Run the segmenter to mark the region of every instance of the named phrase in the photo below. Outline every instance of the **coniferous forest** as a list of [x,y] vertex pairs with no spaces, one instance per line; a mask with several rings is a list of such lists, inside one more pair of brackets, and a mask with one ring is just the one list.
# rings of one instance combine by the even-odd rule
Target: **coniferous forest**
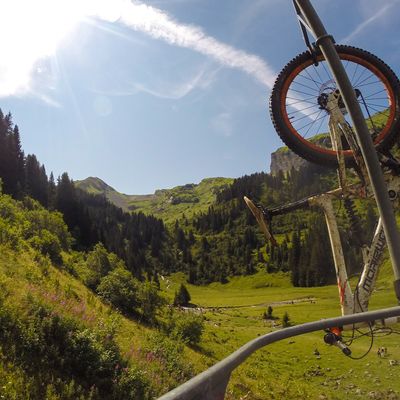
[[[266,244],[243,200],[245,195],[265,205],[274,206],[300,199],[308,195],[327,190],[335,186],[335,171],[309,164],[298,171],[294,169],[285,176],[281,173],[276,176],[265,173],[257,173],[235,179],[232,184],[216,193],[215,203],[205,212],[196,214],[189,220],[183,215],[172,226],[167,226],[158,218],[140,213],[126,213],[101,196],[87,193],[77,188],[66,172],[56,178],[47,171],[34,154],[24,155],[19,129],[12,119],[12,115],[0,113],[0,175],[3,192],[17,199],[22,199],[27,196],[36,200],[47,209],[61,212],[73,239],[72,246],[75,250],[90,251],[99,242],[110,252],[114,253],[125,262],[128,270],[138,279],[158,280],[158,275],[181,271],[186,272],[188,282],[195,284],[206,284],[214,281],[227,282],[230,276],[252,274],[261,269],[271,272],[286,271],[291,273],[292,283],[296,286],[317,286],[334,282],[335,278],[332,258],[323,256],[331,253],[323,215],[313,212],[297,212],[290,215],[277,217],[273,223],[274,232],[279,238],[277,247]],[[360,266],[361,260],[352,252],[352,240],[348,218],[343,213],[342,224],[342,238],[347,255],[353,259],[352,265]],[[371,230],[374,225],[374,211],[370,206],[360,211],[365,213]],[[53,254],[56,262],[58,256]]]

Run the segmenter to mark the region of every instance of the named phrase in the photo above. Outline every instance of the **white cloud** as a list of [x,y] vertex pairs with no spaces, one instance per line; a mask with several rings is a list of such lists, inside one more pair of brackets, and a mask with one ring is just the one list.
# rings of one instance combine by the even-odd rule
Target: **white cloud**
[[220,68],[215,68],[212,70],[206,65],[204,65],[199,68],[194,73],[190,74],[177,82],[171,79],[167,81],[153,77],[145,83],[133,81],[128,77],[126,79],[120,87],[116,87],[114,82],[114,87],[110,88],[96,89],[92,91],[98,94],[112,96],[130,96],[142,92],[159,98],[177,100],[184,98],[196,89],[206,89],[213,83]]
[[178,100],[185,97],[195,89],[198,88],[205,88],[209,86],[213,79],[213,74],[206,74],[205,69],[201,69],[201,70],[192,76],[188,79],[182,82],[175,84],[168,82],[164,82],[159,84],[157,88],[152,88],[141,83],[133,83],[132,86],[136,92],[141,91],[160,98]]
[[[55,108],[62,108],[62,106],[58,101],[47,95],[39,92],[34,93],[35,97],[39,99],[48,105]],[[32,93],[31,94],[32,96]]]
[[100,18],[110,21],[117,21],[134,30],[143,32],[156,39],[161,39],[172,45],[191,49],[212,58],[222,64],[229,67],[239,69],[247,73],[269,88],[271,88],[275,79],[275,73],[265,61],[259,57],[221,42],[214,38],[205,34],[200,28],[190,25],[182,24],[176,21],[164,12],[158,9],[136,1],[121,0],[116,3],[114,0],[112,8],[108,2],[102,2],[103,8],[99,8],[99,4],[96,3],[97,10],[93,13]]
[[394,1],[396,2],[392,2],[386,3],[383,7],[380,3],[381,8],[376,12],[375,12],[369,17],[361,23],[348,35],[343,39],[339,42],[344,43],[348,43],[357,36],[361,33],[374,22],[379,19],[384,17],[387,14],[388,10],[392,8],[399,1]]
[[[180,23],[161,10],[137,1],[116,0],[39,0],[33,3],[29,0],[5,0],[0,18],[0,34],[10,39],[3,41],[2,49],[3,53],[8,55],[0,60],[0,96],[6,96],[27,93],[32,89],[32,81],[35,64],[40,60],[53,55],[57,46],[74,26],[86,16],[96,17],[109,22],[121,24],[133,30],[142,32],[156,39],[163,40],[169,44],[194,50],[209,57],[226,66],[244,71],[269,88],[273,85],[275,74],[268,64],[259,57],[233,47],[205,34],[200,28]],[[187,88],[181,87],[173,97],[183,96],[190,88],[190,84]]]

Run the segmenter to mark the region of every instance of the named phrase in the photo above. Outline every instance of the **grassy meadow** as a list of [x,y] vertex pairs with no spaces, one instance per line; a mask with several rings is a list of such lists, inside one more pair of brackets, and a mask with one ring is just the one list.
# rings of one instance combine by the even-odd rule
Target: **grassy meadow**
[[[376,333],[372,348],[365,357],[359,360],[353,360],[345,356],[335,347],[330,347],[323,342],[323,332],[316,332],[272,344],[256,352],[233,373],[227,392],[227,399],[340,399],[345,398],[400,399],[400,365],[390,366],[389,360],[400,360],[399,336],[395,333],[389,335]],[[283,273],[271,274],[260,272],[254,276],[232,278],[228,284],[213,283],[205,287],[187,285],[192,297],[192,303],[203,309],[206,325],[199,351],[208,355],[207,364],[209,366],[227,356],[247,342],[259,336],[281,328],[280,323],[285,312],[289,315],[291,324],[299,324],[311,321],[340,315],[340,310],[336,286],[330,286],[310,288],[295,288],[290,285],[289,277]],[[386,307],[395,306],[397,302],[392,289],[392,274],[390,265],[387,261],[383,267],[370,304],[370,310]],[[363,356],[370,347],[371,339],[368,335],[354,341],[351,346],[352,356],[357,358]],[[164,291],[171,297],[184,277],[177,273],[170,281],[163,280]],[[280,318],[273,321],[261,318],[269,304],[273,307],[273,316]],[[388,355],[383,358],[377,357],[377,349],[382,346],[387,347]],[[315,349],[319,351],[319,356],[314,354]],[[357,278],[352,278],[353,287]]]

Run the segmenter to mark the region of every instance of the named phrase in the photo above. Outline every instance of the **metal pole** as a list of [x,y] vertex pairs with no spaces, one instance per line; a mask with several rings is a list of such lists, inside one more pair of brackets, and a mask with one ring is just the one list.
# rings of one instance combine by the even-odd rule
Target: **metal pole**
[[397,227],[394,212],[388,195],[386,186],[375,149],[365,120],[360,107],[357,101],[354,90],[352,86],[335,48],[333,37],[327,33],[318,15],[309,0],[296,0],[304,18],[313,32],[316,39],[316,43],[321,50],[332,72],[354,126],[356,135],[366,166],[378,208],[382,221],[395,278],[394,285],[395,293],[400,303],[400,236]]
[[348,278],[339,231],[336,219],[332,202],[332,198],[328,195],[323,195],[310,199],[311,204],[315,203],[323,209],[325,217],[333,256],[339,294],[342,315],[347,315],[355,312],[354,305],[354,300]]

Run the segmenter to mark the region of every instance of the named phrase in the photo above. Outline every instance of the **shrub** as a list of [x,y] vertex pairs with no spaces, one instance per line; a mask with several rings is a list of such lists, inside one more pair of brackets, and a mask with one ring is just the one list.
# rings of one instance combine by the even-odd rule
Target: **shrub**
[[[50,309],[36,302],[30,297],[28,313],[25,317],[4,306],[0,306],[0,340],[2,344],[2,350],[6,355],[8,359],[18,363],[31,375],[38,377],[35,398],[46,398],[46,391],[72,394],[61,398],[70,399],[80,399],[83,392],[87,394],[81,398],[104,398],[111,399],[123,397],[115,397],[120,385],[127,387],[146,388],[146,383],[136,374],[125,376],[126,371],[126,363],[122,358],[119,350],[111,334],[106,334],[109,330],[104,324],[98,328],[90,329],[84,329],[74,321],[56,314]],[[46,386],[46,382],[52,384]]]
[[191,345],[195,345],[199,343],[204,329],[204,321],[202,316],[195,315],[183,315],[176,319],[175,326],[172,332],[173,334],[181,337],[186,342]]
[[35,235],[28,240],[28,243],[34,248],[41,252],[41,254],[49,256],[50,260],[56,264],[62,264],[61,251],[61,246],[59,241],[57,237],[46,229],[43,229],[40,233],[40,235]]
[[196,345],[200,342],[201,336],[204,330],[204,317],[201,315],[197,315],[193,313],[186,313],[174,311],[173,309],[170,309],[166,322],[164,326],[164,330],[169,336],[177,338],[179,340],[181,340],[185,343],[192,345]]
[[163,365],[165,370],[179,380],[192,378],[193,374],[193,367],[184,357],[184,344],[176,338],[170,338],[160,332],[152,333],[148,336],[143,349],[148,356],[148,358],[157,358]]
[[108,275],[101,279],[100,283],[97,288],[98,294],[105,300],[123,312],[130,313],[134,312],[137,308],[139,304],[138,293],[138,282],[129,271],[121,267],[117,267],[115,270],[111,271]]
[[108,256],[109,255],[107,251],[101,243],[97,243],[91,252],[88,253],[87,262],[87,267],[89,271],[87,278],[86,276],[85,284],[92,289],[95,290],[98,285],[99,285],[101,278],[108,274],[111,269],[110,262]]
[[145,400],[152,399],[153,395],[150,387],[150,383],[144,371],[135,366],[131,366],[133,367],[123,369],[119,377],[113,393],[113,398],[117,400],[136,399]]
[[273,311],[273,308],[270,306],[268,306],[267,311],[264,312],[263,317],[263,318],[268,320],[272,320],[276,319],[276,317],[272,315]]
[[291,325],[290,320],[290,318],[287,312],[286,311],[282,319],[282,326],[285,327],[289,327]]
[[161,306],[165,304],[165,300],[158,292],[156,284],[152,282],[146,282],[140,286],[139,293],[139,299],[140,305],[142,312],[142,316],[144,320],[150,323],[154,323],[157,311]]

